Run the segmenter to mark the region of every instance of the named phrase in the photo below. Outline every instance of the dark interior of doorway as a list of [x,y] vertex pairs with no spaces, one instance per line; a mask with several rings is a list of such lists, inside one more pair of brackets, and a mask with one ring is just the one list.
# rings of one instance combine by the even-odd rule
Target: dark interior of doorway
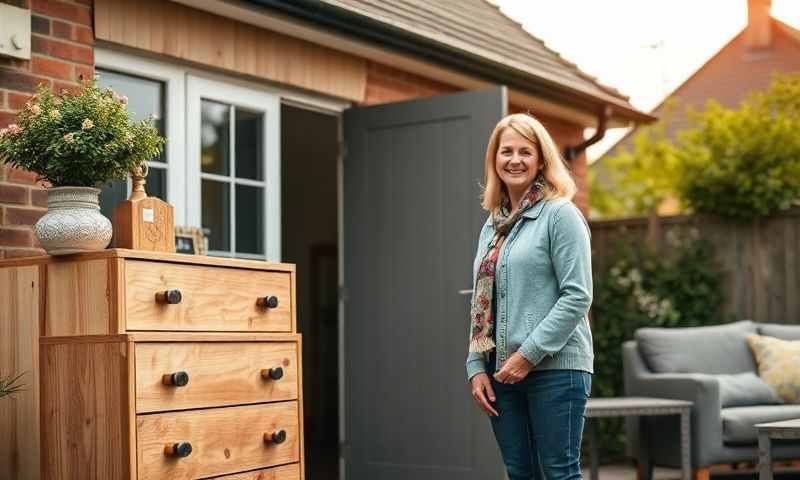
[[338,303],[338,252],[337,191],[338,117],[283,104],[281,111],[282,231],[282,261],[296,264],[296,288],[298,329],[303,337],[303,377],[306,480],[338,480],[338,331],[337,327]]

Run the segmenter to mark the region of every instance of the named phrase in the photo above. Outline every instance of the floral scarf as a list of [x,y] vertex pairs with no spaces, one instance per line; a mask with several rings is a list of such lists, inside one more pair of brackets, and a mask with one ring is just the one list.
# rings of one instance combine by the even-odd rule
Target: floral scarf
[[523,213],[532,207],[542,195],[545,183],[543,175],[539,173],[517,209],[512,215],[509,211],[510,203],[507,197],[503,200],[501,207],[492,216],[495,233],[481,262],[477,273],[470,314],[471,322],[471,336],[469,346],[469,352],[487,352],[496,347],[493,339],[494,319],[492,315],[491,303],[493,295],[495,269],[500,249],[507,235],[519,219]]

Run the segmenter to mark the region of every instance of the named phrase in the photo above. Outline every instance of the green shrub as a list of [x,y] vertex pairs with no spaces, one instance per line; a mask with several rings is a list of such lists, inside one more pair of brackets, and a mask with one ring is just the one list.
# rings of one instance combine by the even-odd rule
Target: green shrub
[[[671,252],[665,255],[658,255],[646,249],[636,248],[624,243],[619,244],[607,272],[596,272],[592,316],[595,356],[595,374],[593,380],[593,395],[599,397],[620,396],[624,395],[623,384],[622,343],[633,338],[636,329],[647,326],[664,327],[680,327],[715,324],[727,321],[718,313],[723,300],[721,292],[721,277],[715,264],[713,251],[709,243],[697,239],[696,234],[686,238],[673,238]],[[624,450],[625,437],[622,419],[601,419],[599,425],[600,441],[609,456],[617,459]]]
[[53,186],[95,186],[113,179],[123,179],[138,166],[159,154],[165,142],[153,125],[152,121],[130,122],[127,107],[127,98],[116,95],[112,90],[99,88],[94,80],[88,80],[75,94],[64,90],[56,95],[48,85],[41,85],[36,96],[17,114],[17,122],[0,131],[0,158],[15,167],[33,172]]
[[738,109],[727,109],[715,102],[709,102],[704,112],[692,113],[693,127],[682,134],[678,152],[681,168],[681,180],[678,185],[681,197],[696,212],[718,215],[744,221],[786,210],[800,197],[800,79],[800,75],[776,77],[768,91],[751,94]]

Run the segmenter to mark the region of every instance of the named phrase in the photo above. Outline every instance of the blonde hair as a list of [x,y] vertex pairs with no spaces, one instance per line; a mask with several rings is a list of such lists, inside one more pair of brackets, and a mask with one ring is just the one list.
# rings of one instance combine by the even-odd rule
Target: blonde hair
[[543,125],[531,115],[522,113],[507,116],[498,122],[489,140],[485,160],[485,185],[481,200],[483,209],[494,212],[501,206],[502,199],[506,194],[504,185],[498,176],[495,167],[496,157],[501,135],[509,127],[538,147],[538,162],[542,167],[545,180],[544,197],[549,198],[563,197],[570,200],[574,197],[577,187],[562,158],[555,143]]

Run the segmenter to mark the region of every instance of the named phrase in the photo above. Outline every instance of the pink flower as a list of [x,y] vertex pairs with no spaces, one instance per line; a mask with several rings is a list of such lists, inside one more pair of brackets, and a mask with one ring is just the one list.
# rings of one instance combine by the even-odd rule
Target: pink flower
[[81,126],[83,130],[87,130],[92,128],[94,124],[93,125],[93,121],[91,119],[85,118],[87,119],[84,119]]
[[127,96],[115,94],[115,99],[124,105],[127,105],[128,101],[128,97]]
[[74,134],[72,133],[68,133],[63,136],[64,141],[68,143],[72,142],[74,138]]
[[16,124],[10,124],[7,129],[7,130],[10,135],[14,135],[17,134],[23,130]]

